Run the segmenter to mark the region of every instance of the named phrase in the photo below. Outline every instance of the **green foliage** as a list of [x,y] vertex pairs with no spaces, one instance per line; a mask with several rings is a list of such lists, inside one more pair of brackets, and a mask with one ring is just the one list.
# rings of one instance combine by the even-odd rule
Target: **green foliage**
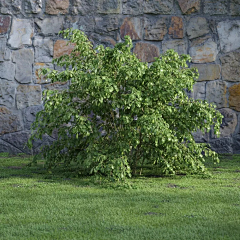
[[65,165],[74,164],[79,174],[95,174],[108,177],[113,180],[122,180],[137,173],[137,167],[141,164],[150,164],[159,169],[162,174],[174,174],[187,171],[194,172],[204,171],[204,158],[202,152],[218,161],[217,154],[209,149],[206,144],[195,143],[191,132],[199,129],[203,132],[210,130],[211,125],[214,125],[215,134],[219,135],[219,130],[222,117],[212,104],[199,100],[189,99],[185,90],[192,90],[195,80],[198,76],[197,69],[188,67],[187,62],[191,60],[189,55],[179,55],[171,49],[154,61],[152,65],[141,62],[131,51],[133,45],[129,36],[125,36],[125,42],[116,44],[114,48],[105,48],[101,45],[95,48],[82,31],[69,29],[61,32],[65,38],[76,44],[72,53],[53,60],[54,63],[67,69],[61,72],[55,70],[45,69],[41,71],[53,82],[61,82],[70,81],[69,89],[61,91],[48,91],[44,92],[45,109],[37,114],[37,118],[33,126],[33,134],[28,144],[32,147],[32,141],[37,138],[41,138],[45,134],[51,135],[57,128],[58,138],[51,146],[47,146],[42,150],[47,166],[51,168],[63,161]]

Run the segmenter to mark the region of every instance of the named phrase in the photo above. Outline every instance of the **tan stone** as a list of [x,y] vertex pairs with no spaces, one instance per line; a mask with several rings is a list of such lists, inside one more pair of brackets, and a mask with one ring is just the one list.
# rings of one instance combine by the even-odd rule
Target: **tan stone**
[[44,68],[48,68],[53,69],[53,64],[49,63],[43,63],[37,62],[39,63],[35,63],[33,67],[34,71],[34,77],[35,83],[40,84],[48,83],[52,80],[46,78],[46,76],[40,75],[40,69]]
[[200,10],[200,0],[178,0],[179,5],[181,9],[184,14],[190,14],[194,12],[196,12]]
[[64,14],[68,13],[69,4],[69,0],[47,0],[46,3],[46,13],[51,15]]
[[192,64],[191,67],[194,67],[198,69],[199,75],[199,79],[198,77],[197,81],[206,81],[220,79],[220,65],[216,64]]
[[237,111],[240,111],[240,84],[236,84],[232,86],[229,89],[229,107]]
[[68,41],[64,40],[57,40],[54,45],[54,58],[57,58],[61,56],[66,54],[69,55],[73,50],[76,44],[71,43],[67,45]]
[[4,34],[8,32],[10,26],[11,20],[10,16],[0,16],[0,34]]
[[157,21],[153,22],[153,21],[149,19],[145,19],[144,24],[144,28],[145,32],[144,37],[145,40],[153,40],[157,41],[159,40],[163,40],[163,39],[167,32],[167,27],[166,23],[167,19],[164,17],[160,18]]
[[173,36],[171,37],[174,38],[183,38],[183,32],[184,34],[183,25],[183,21],[182,17],[173,16],[171,19],[171,24],[169,30],[169,35]]
[[222,74],[223,80],[232,81],[240,81],[240,52],[238,51],[234,51],[236,52],[231,52],[225,55],[220,58],[222,65]]
[[214,103],[217,107],[218,108],[223,108],[227,107],[227,99],[226,95],[227,91],[227,86],[225,82],[223,81],[208,81],[206,85],[206,100],[210,103]]
[[154,61],[154,57],[159,57],[159,48],[156,46],[152,44],[140,42],[138,42],[135,47],[133,52],[136,54],[139,59],[143,62],[152,62]]
[[125,18],[123,23],[121,27],[120,28],[120,34],[121,38],[124,38],[124,36],[128,35],[130,36],[132,40],[140,40],[142,36],[142,31],[141,22],[140,18],[132,18],[126,17],[128,18]]
[[[198,42],[193,43],[191,47],[189,52],[191,57],[192,57],[192,62],[197,63],[203,63],[214,62],[216,59],[217,53],[218,55],[217,44],[210,38],[205,41],[201,42],[198,40]],[[201,44],[196,44],[199,43]]]

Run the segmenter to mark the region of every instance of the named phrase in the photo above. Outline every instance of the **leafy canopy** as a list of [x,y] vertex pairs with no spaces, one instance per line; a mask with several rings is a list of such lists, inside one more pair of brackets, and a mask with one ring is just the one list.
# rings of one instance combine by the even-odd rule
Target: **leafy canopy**
[[78,173],[99,174],[118,181],[137,173],[137,167],[141,164],[151,164],[162,173],[169,174],[175,174],[181,172],[195,172],[204,171],[204,157],[202,153],[218,161],[217,154],[210,149],[206,144],[195,142],[191,133],[199,129],[203,132],[210,130],[211,125],[214,125],[214,131],[218,136],[222,117],[212,104],[199,100],[194,100],[188,97],[185,91],[192,90],[195,80],[198,76],[197,69],[188,67],[187,62],[192,59],[187,55],[179,55],[174,50],[169,50],[153,62],[150,66],[146,63],[140,61],[131,51],[133,45],[129,36],[125,36],[125,42],[116,44],[114,48],[105,48],[101,45],[95,48],[84,33],[78,30],[68,29],[60,32],[69,42],[74,43],[75,47],[71,54],[62,56],[52,62],[67,69],[63,71],[43,69],[42,73],[53,82],[63,82],[70,81],[69,88],[61,91],[51,90],[44,92],[45,109],[39,112],[32,127],[34,131],[29,142],[30,147],[34,139],[42,138],[44,134],[52,135],[57,128],[58,138],[51,146],[45,146],[41,153],[45,159],[47,166],[51,168],[62,162],[67,166],[73,163]]

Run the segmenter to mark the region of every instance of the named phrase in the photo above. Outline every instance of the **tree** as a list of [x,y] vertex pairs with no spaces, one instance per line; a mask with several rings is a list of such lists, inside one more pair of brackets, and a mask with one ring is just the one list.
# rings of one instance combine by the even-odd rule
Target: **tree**
[[63,161],[66,166],[73,164],[79,173],[100,174],[116,180],[123,179],[137,173],[137,165],[142,164],[151,164],[165,174],[174,174],[185,171],[197,172],[204,171],[204,154],[218,161],[218,156],[205,144],[195,142],[191,133],[199,129],[203,132],[208,131],[213,124],[214,130],[218,136],[222,117],[212,104],[199,100],[195,100],[188,97],[185,90],[192,90],[198,74],[197,69],[188,67],[187,62],[192,59],[187,55],[180,55],[172,50],[168,51],[153,62],[150,66],[146,63],[140,61],[131,51],[133,45],[129,36],[125,36],[125,42],[116,44],[114,48],[105,48],[101,45],[95,48],[84,33],[78,30],[69,29],[59,32],[76,46],[70,55],[65,55],[53,60],[55,64],[66,67],[65,71],[59,72],[55,70],[43,69],[42,73],[53,82],[63,82],[70,81],[69,89],[61,91],[47,91],[43,94],[45,101],[45,108],[37,114],[36,120],[33,125],[33,134],[28,142],[30,147],[34,138],[40,138],[45,134],[51,135],[57,129],[59,138],[50,146],[45,146],[41,153],[46,161],[47,166],[51,168]]

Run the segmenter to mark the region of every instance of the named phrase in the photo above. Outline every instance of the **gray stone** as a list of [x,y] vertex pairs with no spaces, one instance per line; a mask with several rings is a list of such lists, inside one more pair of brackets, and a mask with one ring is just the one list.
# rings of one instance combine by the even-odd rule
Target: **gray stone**
[[205,0],[204,3],[204,13],[207,14],[213,15],[228,14],[228,0]]
[[51,137],[47,135],[44,135],[41,141],[39,138],[37,141],[37,139],[33,141],[33,153],[34,155],[39,153],[43,150],[41,149],[45,147],[43,146],[48,146],[52,145],[52,143],[56,140]]
[[32,13],[36,14],[41,12],[42,8],[42,0],[27,0],[24,2],[25,6],[24,4],[25,12],[28,13]]
[[0,139],[2,140],[9,144],[20,151],[27,154],[31,154],[32,153],[31,149],[30,149],[26,146],[27,142],[30,137],[30,132],[21,131],[19,132],[6,134]]
[[97,2],[96,0],[97,7],[97,11],[98,13],[109,14],[118,14],[120,13],[120,9],[121,1],[119,0],[98,0]]
[[41,105],[42,103],[42,95],[41,86],[37,85],[19,85],[17,89],[16,99],[16,103],[17,109],[22,109],[31,106],[37,105]]
[[209,141],[209,132],[206,132],[204,133],[200,130],[195,131],[197,132],[192,132],[192,136],[193,136],[195,141],[198,143],[205,143]]
[[240,14],[240,1],[238,0],[230,0],[230,14],[235,16],[239,16]]
[[41,106],[34,106],[28,107],[22,110],[23,112],[23,118],[24,128],[28,130],[32,129],[31,128],[31,124],[35,121],[36,117],[36,114],[40,111],[44,109],[43,106],[39,105]]
[[190,13],[198,12],[200,10],[200,6],[201,2],[200,0],[177,0],[181,9],[184,15],[185,14],[192,14]]
[[209,33],[210,29],[209,30],[208,24],[206,18],[200,17],[195,17],[190,19],[187,28],[187,34],[189,37],[189,39],[197,38],[198,37],[206,34]]
[[196,100],[198,99],[203,100],[205,100],[206,96],[206,83],[204,82],[198,82],[194,84],[193,89],[192,97]]
[[189,51],[190,55],[192,58],[192,62],[195,63],[203,63],[214,62],[218,53],[217,44],[210,38],[203,38],[202,41],[198,39],[196,40],[198,41],[193,41]]
[[167,32],[167,19],[165,17],[161,18],[155,19],[154,23],[153,21],[149,19],[145,19],[144,24],[144,32],[145,30],[144,39],[147,40],[154,40],[156,41],[163,40],[163,39]]
[[52,40],[48,38],[35,37],[34,41],[35,53],[35,62],[44,62],[42,63],[52,62],[53,52],[53,40]]
[[239,65],[240,67],[240,51],[234,51],[236,52],[231,52],[227,54],[224,55],[220,58],[222,66],[222,76],[223,80],[232,81],[240,81],[240,70]]
[[216,152],[220,154],[225,153],[233,154],[233,142],[232,138],[226,137],[227,138],[222,138],[210,141],[211,149]]
[[68,82],[56,82],[52,83],[43,85],[43,89],[46,90],[56,90],[60,91],[68,89]]
[[4,56],[4,60],[9,61],[11,60],[11,50],[10,49],[6,47],[5,49]]
[[59,31],[63,29],[64,19],[63,17],[59,17],[55,16],[57,17],[47,18],[46,18],[42,20],[37,20],[36,23],[39,28],[40,28],[40,32],[45,35],[49,35],[58,34]]
[[32,20],[28,19],[18,19],[14,18],[12,21],[12,25],[10,34],[8,42],[13,48],[22,48],[24,44],[25,45],[31,45],[32,43],[33,31],[33,27]]
[[87,15],[91,12],[94,12],[95,8],[94,3],[95,3],[94,0],[73,0],[72,5],[72,10],[71,12],[76,15],[79,14],[83,15]]
[[[238,120],[237,117],[236,113],[231,109],[227,108],[221,108],[223,109],[219,109],[219,111],[223,116],[222,123],[220,127],[220,137],[231,137],[233,134],[236,128]],[[214,133],[213,128],[211,131],[211,136],[212,138],[216,138],[215,134]]]
[[4,37],[0,37],[0,62],[4,61],[4,55],[6,47],[7,39]]
[[78,21],[79,28],[80,30],[86,32],[84,33],[91,32],[93,31],[95,26],[95,22],[94,17],[90,16],[83,16],[85,17],[80,17],[79,22]]
[[111,32],[119,29],[119,20],[117,16],[105,16],[101,17],[95,17],[96,26],[95,27],[95,32],[101,34],[108,34],[108,36],[116,36],[116,34]]
[[173,0],[145,0],[144,3],[143,7],[143,11],[144,13],[161,14],[172,14],[173,12]]
[[6,62],[0,62],[0,80],[1,78],[3,79],[10,80],[10,81],[14,80],[15,70],[15,65],[12,63],[8,61],[4,61]]
[[54,69],[54,68],[53,64],[49,63],[35,63],[33,67],[34,77],[34,82],[38,84],[43,84],[50,83],[51,81],[51,79],[46,79],[46,76],[40,75],[40,69],[43,68],[47,68]]
[[15,79],[20,83],[31,83],[32,81],[32,65],[34,61],[34,53],[32,49],[30,48],[25,48],[13,52],[13,62],[16,62],[16,70]]
[[0,136],[7,133],[10,133],[22,130],[23,128],[23,126],[22,121],[20,116],[21,113],[18,111],[9,110],[8,108],[4,107],[0,107]]
[[220,42],[221,50],[226,53],[238,49],[240,46],[240,20],[227,20],[225,21],[219,22],[217,28]]
[[143,13],[143,9],[142,8],[143,4],[143,0],[137,0],[139,1],[133,0],[123,0],[123,10],[122,8],[123,14],[132,15],[138,15]]
[[12,8],[15,12],[16,13],[20,13],[22,9],[22,0],[12,0],[11,2]]
[[18,155],[16,154],[22,153],[22,151],[16,148],[10,144],[0,139],[0,153],[9,153],[13,155]]
[[173,40],[169,41],[164,41],[162,44],[162,48],[163,52],[165,52],[169,49],[173,49],[174,50],[180,54],[187,54],[187,45],[185,41],[183,40]]
[[220,79],[220,65],[216,64],[192,64],[191,67],[194,67],[198,69],[199,75],[199,79],[198,77],[197,81],[208,81],[213,80]]
[[228,105],[226,94],[227,90],[227,86],[225,82],[223,81],[209,81],[211,82],[207,82],[206,89],[206,100],[210,103],[214,103],[217,107],[218,108],[223,108],[227,107],[227,103]]
[[238,134],[239,135],[235,135],[233,138],[233,146],[232,144],[233,148],[233,153],[236,154],[240,154],[240,135]]
[[13,85],[15,84],[9,84],[8,81],[0,79],[0,105],[2,105],[6,106],[10,108],[14,107],[15,103],[15,92],[16,86]]

